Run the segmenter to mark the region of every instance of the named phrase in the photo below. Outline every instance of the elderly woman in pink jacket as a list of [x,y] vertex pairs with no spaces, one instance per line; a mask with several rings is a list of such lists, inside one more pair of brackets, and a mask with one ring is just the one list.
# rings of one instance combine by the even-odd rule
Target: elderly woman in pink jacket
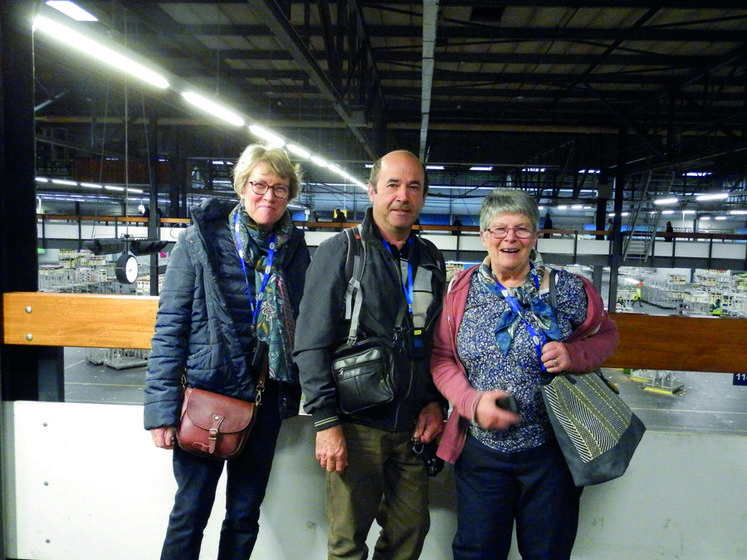
[[457,532],[452,546],[455,560],[502,560],[508,557],[515,522],[519,550],[524,560],[569,560],[576,536],[581,488],[576,487],[556,441],[541,396],[540,385],[564,371],[586,371],[597,367],[614,352],[618,338],[616,327],[608,317],[598,292],[584,278],[562,270],[555,271],[552,298],[550,292],[550,269],[544,266],[536,248],[539,214],[536,201],[523,191],[501,189],[490,192],[483,203],[480,215],[480,235],[488,254],[483,263],[457,274],[449,287],[435,335],[432,363],[434,382],[453,407],[437,455],[454,464],[457,495]]

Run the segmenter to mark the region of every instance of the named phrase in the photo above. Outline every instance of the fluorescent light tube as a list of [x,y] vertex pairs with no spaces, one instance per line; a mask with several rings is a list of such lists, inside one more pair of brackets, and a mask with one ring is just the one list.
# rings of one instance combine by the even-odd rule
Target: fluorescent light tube
[[85,10],[73,2],[68,0],[48,0],[46,4],[73,19],[77,21],[86,22],[94,22],[99,20],[96,17]]
[[313,155],[310,158],[312,162],[321,167],[326,168],[329,166],[328,162],[319,156]]
[[205,112],[214,116],[234,126],[242,126],[244,122],[243,118],[226,107],[200,94],[189,91],[182,92],[182,97],[189,103]]
[[717,193],[713,194],[705,194],[696,196],[696,201],[704,201],[723,200],[729,197],[729,193]]
[[308,159],[311,157],[311,153],[303,148],[297,145],[293,144],[289,144],[285,147],[292,153],[300,158],[304,159]]
[[133,60],[123,53],[108,47],[103,44],[49,18],[39,15],[34,20],[34,29],[43,32],[51,38],[61,42],[87,55],[95,58],[108,65],[131,75],[162,90],[168,87],[169,83],[163,76]]
[[248,127],[251,132],[256,136],[266,142],[269,146],[274,147],[282,147],[285,145],[285,141],[281,137],[275,133],[259,125],[254,124]]

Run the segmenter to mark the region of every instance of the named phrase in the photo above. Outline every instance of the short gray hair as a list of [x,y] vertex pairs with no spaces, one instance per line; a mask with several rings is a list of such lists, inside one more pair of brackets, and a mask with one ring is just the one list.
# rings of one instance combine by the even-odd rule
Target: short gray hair
[[486,231],[492,220],[497,214],[506,213],[517,213],[522,215],[529,219],[532,226],[535,231],[539,228],[539,209],[536,200],[525,191],[501,188],[492,191],[487,195],[483,201],[480,212],[480,231]]

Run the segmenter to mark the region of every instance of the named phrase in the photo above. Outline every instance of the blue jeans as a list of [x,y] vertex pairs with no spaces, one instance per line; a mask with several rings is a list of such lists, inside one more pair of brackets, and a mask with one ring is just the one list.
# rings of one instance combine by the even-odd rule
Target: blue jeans
[[463,452],[454,467],[457,493],[457,531],[453,544],[454,560],[504,560],[508,557],[515,520],[519,552],[524,560],[569,560],[576,536],[581,488],[576,487],[560,450],[554,440],[537,448],[515,453],[502,453],[485,446],[469,435]]
[[279,417],[277,385],[268,383],[256,420],[242,453],[231,460],[223,461],[188,454],[176,446],[173,452],[173,472],[178,486],[161,555],[161,560],[198,560],[204,529],[209,519],[214,501],[217,485],[225,465],[227,469],[226,512],[221,531],[218,560],[247,560],[250,556],[258,535],[260,506],[263,500],[269,477],[281,422]]

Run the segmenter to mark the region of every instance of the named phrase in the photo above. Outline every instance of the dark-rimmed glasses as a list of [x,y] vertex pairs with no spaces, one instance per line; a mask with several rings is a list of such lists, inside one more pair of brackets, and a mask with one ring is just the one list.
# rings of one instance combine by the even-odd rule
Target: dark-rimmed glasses
[[534,235],[535,231],[534,229],[523,226],[511,227],[511,228],[503,226],[496,226],[485,229],[493,239],[497,240],[504,239],[508,234],[508,232],[512,230],[517,238],[522,239],[526,239],[530,238]]
[[263,181],[257,181],[247,180],[247,183],[255,194],[260,195],[264,195],[271,188],[275,197],[283,199],[288,199],[290,190],[288,186],[283,184],[269,185]]

